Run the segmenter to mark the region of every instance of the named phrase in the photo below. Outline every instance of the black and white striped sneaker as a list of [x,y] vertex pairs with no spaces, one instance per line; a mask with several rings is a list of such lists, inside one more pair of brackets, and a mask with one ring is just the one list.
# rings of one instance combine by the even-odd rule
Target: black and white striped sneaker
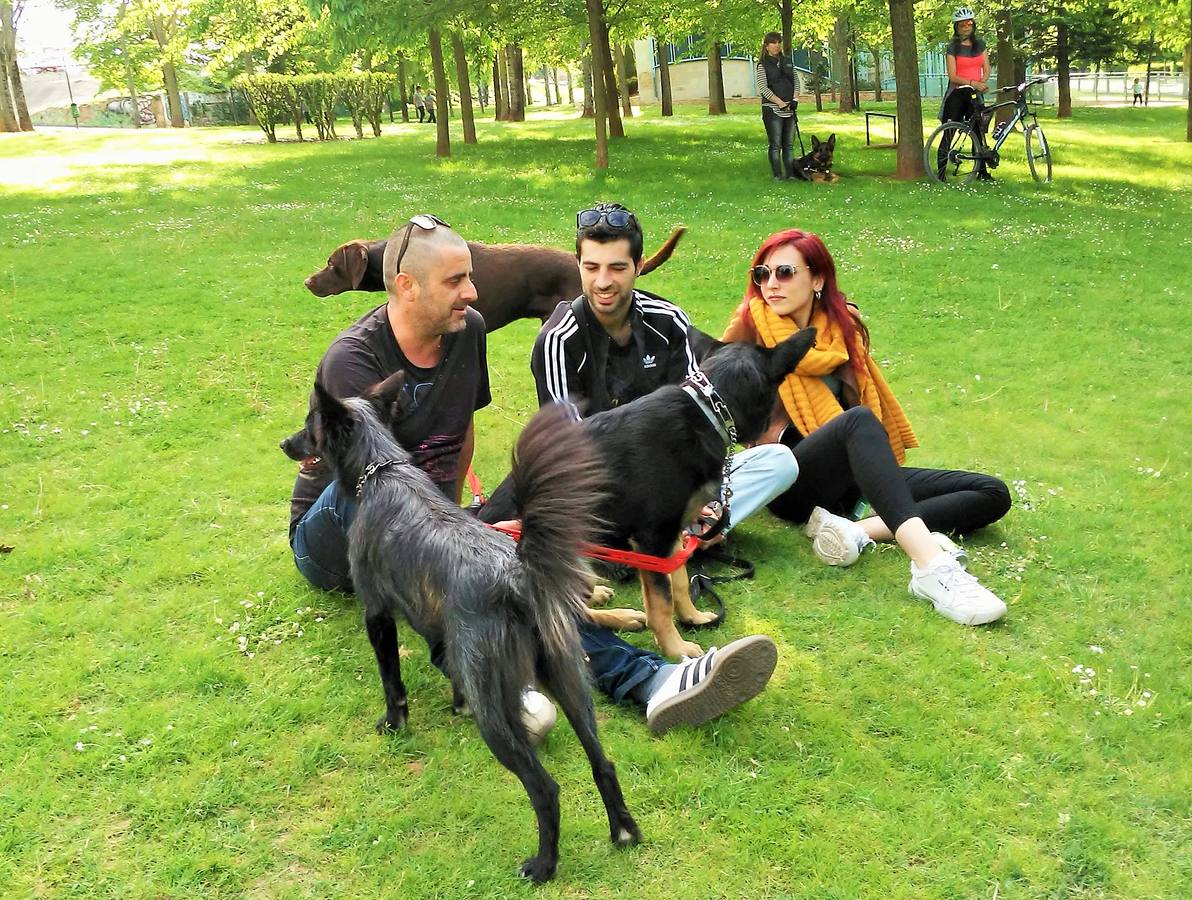
[[700,725],[742,704],[760,693],[773,673],[777,660],[776,646],[770,638],[762,635],[753,635],[732,642],[721,649],[711,647],[704,656],[693,659],[685,659],[648,701],[646,714],[648,725],[655,734],[661,734],[678,725]]

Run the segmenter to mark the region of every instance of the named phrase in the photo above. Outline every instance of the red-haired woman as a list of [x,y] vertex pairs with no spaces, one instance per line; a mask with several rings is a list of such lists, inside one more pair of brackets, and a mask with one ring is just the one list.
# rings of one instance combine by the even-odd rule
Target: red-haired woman
[[[808,324],[818,329],[816,344],[780,387],[780,400],[763,441],[777,441],[791,447],[800,469],[796,483],[768,507],[778,516],[805,525],[817,557],[831,565],[851,565],[872,542],[895,540],[910,559],[910,592],[931,601],[938,612],[961,624],[976,625],[994,621],[1005,615],[1006,605],[965,570],[968,558],[943,532],[966,534],[1000,519],[1010,509],[1010,493],[999,479],[975,473],[903,467],[906,449],[919,446],[910,425],[869,351],[869,334],[858,313],[837,286],[834,260],[819,236],[794,229],[770,235],[755,255],[745,296],[722,338],[726,341],[752,341],[771,347]],[[876,514],[856,523],[846,516],[863,497]]]

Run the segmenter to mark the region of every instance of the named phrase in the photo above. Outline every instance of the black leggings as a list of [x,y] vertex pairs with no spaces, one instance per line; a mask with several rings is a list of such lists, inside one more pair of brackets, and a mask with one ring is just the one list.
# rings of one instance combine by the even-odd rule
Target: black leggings
[[1011,508],[1011,496],[1005,484],[995,477],[971,472],[899,467],[882,424],[867,407],[853,407],[791,446],[800,470],[795,484],[767,507],[778,517],[797,523],[805,523],[817,505],[846,516],[859,498],[864,497],[892,534],[908,519],[921,516],[929,530],[965,535],[1000,519]]
[[[975,98],[971,90],[964,89],[953,90],[944,103],[941,119],[945,122],[950,121],[963,122],[984,135],[988,122],[977,121]],[[945,135],[941,139],[937,148],[937,168],[942,172],[946,164],[951,142]],[[981,160],[978,164],[978,173],[986,173],[986,164]]]

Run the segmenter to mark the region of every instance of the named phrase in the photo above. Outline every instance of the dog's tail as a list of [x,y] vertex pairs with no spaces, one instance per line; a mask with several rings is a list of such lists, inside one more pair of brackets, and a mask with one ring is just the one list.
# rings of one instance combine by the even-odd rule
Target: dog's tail
[[668,261],[678,243],[686,230],[685,226],[679,225],[673,231],[664,244],[650,257],[643,262],[640,274],[645,275],[656,269]]
[[592,570],[580,554],[580,544],[591,539],[597,528],[595,512],[606,482],[596,450],[581,425],[565,406],[553,405],[540,410],[522,432],[514,452],[511,478],[516,509],[522,520],[522,533],[518,548],[527,583],[531,612],[543,641],[559,654],[574,652],[576,622],[587,615],[586,602],[593,584]]

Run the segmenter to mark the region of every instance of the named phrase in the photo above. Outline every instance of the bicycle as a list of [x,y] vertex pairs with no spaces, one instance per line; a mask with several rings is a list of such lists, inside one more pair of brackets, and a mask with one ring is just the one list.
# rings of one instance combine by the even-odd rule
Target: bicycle
[[[935,182],[969,184],[979,173],[982,163],[989,168],[996,168],[1000,161],[1000,150],[1018,124],[1023,123],[1026,158],[1035,182],[1048,183],[1052,180],[1052,162],[1050,146],[1033,110],[1027,105],[1026,96],[1029,89],[1048,80],[1052,76],[1044,76],[999,89],[998,93],[1015,91],[1015,98],[986,107],[978,98],[971,122],[948,121],[940,125],[927,140],[924,151],[924,163],[930,179]],[[993,147],[988,146],[982,125],[988,124],[997,110],[1012,106],[1016,109],[1011,118],[995,128]],[[960,88],[978,93],[971,87]]]

